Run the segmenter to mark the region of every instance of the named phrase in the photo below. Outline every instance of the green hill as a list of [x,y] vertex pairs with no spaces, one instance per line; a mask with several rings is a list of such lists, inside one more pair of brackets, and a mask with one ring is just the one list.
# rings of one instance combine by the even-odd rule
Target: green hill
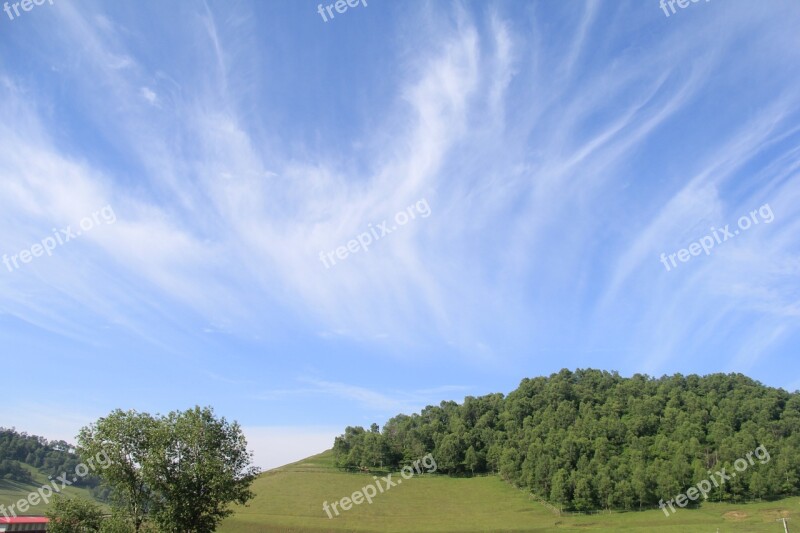
[[[800,498],[789,498],[777,501],[745,504],[715,503],[706,502],[699,509],[681,509],[668,519],[661,510],[561,516],[494,475],[468,478],[425,474],[413,477],[373,498],[373,504],[363,503],[330,519],[323,510],[323,501],[334,502],[374,482],[373,473],[355,473],[341,471],[335,467],[332,450],[265,473],[254,484],[253,489],[257,496],[247,507],[238,507],[234,516],[225,521],[218,531],[223,533],[312,532],[332,531],[387,532],[559,531],[632,532],[716,532],[779,533],[783,529],[777,518],[790,517],[792,523],[800,522]],[[395,473],[392,480],[402,479]]]
[[[43,515],[50,506],[48,491],[42,491],[49,501],[42,501],[21,513],[16,504],[44,486],[51,486],[51,480],[58,480],[59,476],[65,475],[72,486],[63,487],[62,494],[71,497],[79,497],[93,501],[99,501],[108,494],[108,490],[102,487],[100,479],[90,471],[77,475],[81,461],[72,445],[63,441],[49,441],[42,437],[19,432],[12,428],[0,428],[0,504],[7,509],[12,505],[16,505],[12,512],[18,515]],[[64,484],[60,481],[55,481],[55,486],[60,487]]]
[[[26,464],[19,465],[31,474],[32,482],[22,482],[4,479],[0,479],[0,505],[4,505],[7,509],[10,505],[17,503],[21,499],[27,498],[30,493],[35,491],[44,485],[49,484],[48,476],[36,468]],[[98,501],[94,497],[89,489],[77,487],[65,487],[61,493],[66,496],[71,497],[78,497],[93,501]],[[49,504],[41,503],[31,508],[23,515],[37,516],[44,514],[50,506]]]
[[[677,375],[655,378],[638,374],[626,379],[617,373],[590,369],[563,370],[548,377],[526,378],[506,396],[500,393],[465,398],[463,402],[444,401],[438,406],[428,406],[418,413],[396,415],[381,427],[347,427],[333,445],[336,465],[353,469],[383,467],[397,470],[430,453],[440,474],[500,474],[501,478],[565,509],[584,512],[604,509],[637,511],[684,492],[704,479],[703,492],[710,500],[733,503],[764,498],[772,499],[800,495],[800,393],[768,387],[741,374]],[[726,482],[711,485],[710,473],[737,473]]]

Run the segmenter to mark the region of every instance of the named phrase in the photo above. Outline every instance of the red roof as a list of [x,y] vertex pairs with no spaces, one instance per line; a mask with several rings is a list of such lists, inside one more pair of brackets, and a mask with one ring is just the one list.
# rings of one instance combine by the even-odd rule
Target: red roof
[[0,524],[45,524],[49,522],[49,519],[45,517],[0,517]]

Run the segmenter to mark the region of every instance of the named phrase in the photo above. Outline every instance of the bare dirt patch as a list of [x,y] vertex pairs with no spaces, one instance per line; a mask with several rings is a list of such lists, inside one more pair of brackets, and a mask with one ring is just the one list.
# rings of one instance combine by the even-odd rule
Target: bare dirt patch
[[740,511],[731,511],[726,513],[722,516],[726,519],[733,520],[743,520],[747,518],[748,517],[747,513]]

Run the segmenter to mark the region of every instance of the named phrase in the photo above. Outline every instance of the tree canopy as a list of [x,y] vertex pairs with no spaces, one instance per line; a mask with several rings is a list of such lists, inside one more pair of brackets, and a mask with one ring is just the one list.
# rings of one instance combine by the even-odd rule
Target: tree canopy
[[117,410],[88,427],[83,428],[79,436],[79,453],[88,458],[102,451],[109,456],[111,465],[103,470],[102,477],[112,489],[113,503],[129,521],[134,531],[138,532],[149,525],[154,525],[162,532],[196,533],[213,531],[221,520],[232,513],[228,506],[232,503],[244,504],[254,496],[249,488],[259,471],[250,464],[252,457],[239,425],[214,416],[213,409],[196,407],[186,411],[176,411],[164,416],[154,416],[144,413]]
[[102,510],[95,504],[86,500],[66,498],[57,494],[53,499],[52,506],[46,514],[50,521],[47,527],[48,533],[97,533],[101,531],[103,516]]

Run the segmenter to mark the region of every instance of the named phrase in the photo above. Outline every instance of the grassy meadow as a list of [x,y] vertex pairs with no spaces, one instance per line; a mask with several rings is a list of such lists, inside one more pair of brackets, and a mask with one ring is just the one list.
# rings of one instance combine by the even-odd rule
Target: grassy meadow
[[[48,477],[38,470],[38,469],[25,464],[20,465],[30,471],[35,483],[22,483],[14,481],[4,480],[0,480],[0,505],[5,505],[6,508],[22,499],[26,499],[30,493],[35,491],[44,485],[50,484]],[[65,487],[60,493],[68,497],[78,497],[93,501],[95,500],[89,491],[83,488]],[[24,513],[17,513],[18,515],[41,516],[47,511],[50,505],[41,502]]]
[[[373,482],[372,474],[342,472],[334,468],[331,451],[264,473],[253,485],[257,497],[246,507],[237,507],[235,515],[224,522],[218,531],[225,533],[356,531],[361,532],[448,532],[511,531],[542,532],[548,531],[639,532],[715,532],[779,533],[784,530],[777,518],[790,517],[790,525],[800,523],[800,498],[791,498],[778,501],[736,505],[707,503],[698,509],[681,509],[668,519],[661,510],[578,516],[557,516],[546,507],[494,476],[458,478],[426,474],[414,477],[374,498],[371,506],[365,502],[329,519],[322,508],[323,501],[336,501]],[[403,479],[394,474],[392,480]]]

